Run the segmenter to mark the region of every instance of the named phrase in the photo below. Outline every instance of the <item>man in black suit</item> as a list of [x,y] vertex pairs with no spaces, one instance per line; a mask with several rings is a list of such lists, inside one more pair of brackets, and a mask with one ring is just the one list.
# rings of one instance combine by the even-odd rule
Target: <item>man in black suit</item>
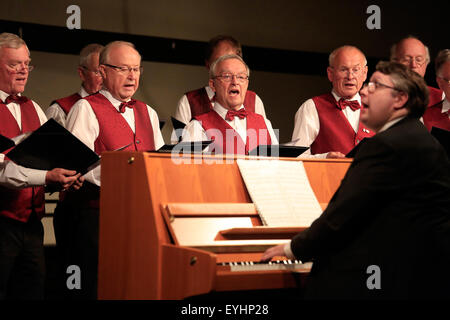
[[270,248],[261,257],[265,262],[275,256],[286,256],[304,261],[314,261],[305,292],[305,298],[392,299],[450,297],[450,205],[450,164],[443,148],[428,132],[419,120],[428,103],[428,90],[422,77],[401,64],[393,62],[380,62],[370,80],[360,91],[364,107],[361,113],[361,121],[376,132],[375,136],[358,145],[354,150],[354,159],[347,173],[323,214],[307,229],[295,236],[290,243]]

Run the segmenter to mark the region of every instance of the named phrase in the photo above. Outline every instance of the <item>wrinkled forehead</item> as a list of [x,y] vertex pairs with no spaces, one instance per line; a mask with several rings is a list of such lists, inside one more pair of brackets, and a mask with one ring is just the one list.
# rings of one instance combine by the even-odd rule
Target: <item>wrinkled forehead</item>
[[412,57],[421,56],[426,56],[426,51],[425,47],[419,40],[413,39],[408,39],[403,41],[398,45],[397,50],[397,57],[412,56]]
[[356,67],[364,67],[365,65],[365,57],[358,50],[352,49],[344,49],[339,52],[336,56],[334,60],[333,67],[336,68],[345,67],[349,68]]
[[21,61],[26,60],[30,61],[30,52],[27,46],[26,45],[22,45],[17,47],[5,45],[6,46],[1,47],[0,50],[0,59],[5,58],[9,59],[10,60],[14,60]]
[[116,45],[110,49],[108,57],[108,62],[115,65],[139,65],[141,60],[140,54],[135,49],[130,46],[124,45]]
[[222,61],[217,65],[216,70],[217,73],[247,73],[247,71],[246,67],[243,62],[235,58],[231,58]]

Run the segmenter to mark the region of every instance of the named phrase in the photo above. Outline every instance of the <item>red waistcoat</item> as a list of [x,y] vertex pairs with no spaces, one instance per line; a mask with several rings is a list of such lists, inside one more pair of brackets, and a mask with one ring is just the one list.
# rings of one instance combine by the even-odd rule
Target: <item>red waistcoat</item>
[[[209,112],[214,107],[209,99],[206,89],[204,87],[202,88],[185,93],[187,98],[190,105],[191,113],[191,119],[198,115]],[[252,91],[247,90],[245,98],[243,103],[247,111],[255,112],[255,107],[256,93]]]
[[[27,222],[33,210],[34,210],[38,218],[42,218],[45,212],[44,187],[31,187],[18,190],[8,189],[10,188],[0,187],[0,216],[6,217],[24,222]],[[5,104],[0,101],[0,133],[8,138],[12,138],[25,132],[33,131],[37,129],[41,126],[39,118],[31,99],[20,105],[21,113],[21,117],[22,131],[18,126],[17,122]]]
[[[247,140],[245,144],[239,135],[217,112],[213,111],[196,116],[195,119],[201,122],[202,126],[206,131],[209,140],[214,140],[213,146],[215,154],[247,154],[259,145],[271,145],[271,138],[263,117],[261,115],[248,111],[247,120]],[[230,150],[231,145],[234,149]]]
[[450,119],[448,113],[442,113],[442,111],[443,101],[439,102],[439,103],[427,108],[423,116],[423,120],[425,125],[430,132],[432,128],[432,127],[436,127],[450,131]]
[[338,151],[344,154],[346,154],[364,138],[373,136],[375,133],[367,128],[360,122],[358,128],[358,132],[356,133],[342,111],[337,106],[336,100],[331,93],[328,93],[323,95],[312,98],[315,104],[319,117],[320,127],[318,135],[311,146],[311,154],[325,153],[332,151]]
[[56,103],[60,106],[67,116],[67,115],[73,106],[77,101],[81,99],[81,96],[77,93],[76,93],[67,97],[61,98],[54,101],[50,104]]
[[111,151],[122,147],[131,143],[131,145],[123,150],[150,151],[155,149],[153,130],[151,122],[148,113],[146,104],[138,100],[133,108],[135,120],[135,134],[132,130],[125,119],[109,101],[107,98],[100,93],[96,93],[85,98],[90,104],[96,116],[99,123],[99,135],[94,144],[94,149],[97,154],[101,154],[104,151]]
[[435,105],[442,101],[442,99],[443,91],[439,89],[429,86],[427,86],[429,91],[429,102],[428,107],[434,106]]

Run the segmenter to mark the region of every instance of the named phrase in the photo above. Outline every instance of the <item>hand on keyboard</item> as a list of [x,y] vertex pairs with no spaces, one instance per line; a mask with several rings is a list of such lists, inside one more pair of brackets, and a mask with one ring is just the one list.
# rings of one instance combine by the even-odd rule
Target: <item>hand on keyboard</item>
[[261,258],[261,261],[264,262],[270,261],[273,257],[278,256],[285,256],[284,246],[286,245],[282,244],[281,245],[275,246],[268,249],[264,252]]

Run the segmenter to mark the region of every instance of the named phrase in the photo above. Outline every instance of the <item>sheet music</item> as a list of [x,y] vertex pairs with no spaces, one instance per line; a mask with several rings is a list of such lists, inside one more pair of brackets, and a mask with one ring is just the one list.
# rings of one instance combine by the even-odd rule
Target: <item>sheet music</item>
[[308,227],[323,212],[310,185],[307,175],[302,162],[298,161],[264,160],[250,160],[238,159],[237,163],[248,191],[262,220],[265,225],[273,227],[285,227],[289,226]]

